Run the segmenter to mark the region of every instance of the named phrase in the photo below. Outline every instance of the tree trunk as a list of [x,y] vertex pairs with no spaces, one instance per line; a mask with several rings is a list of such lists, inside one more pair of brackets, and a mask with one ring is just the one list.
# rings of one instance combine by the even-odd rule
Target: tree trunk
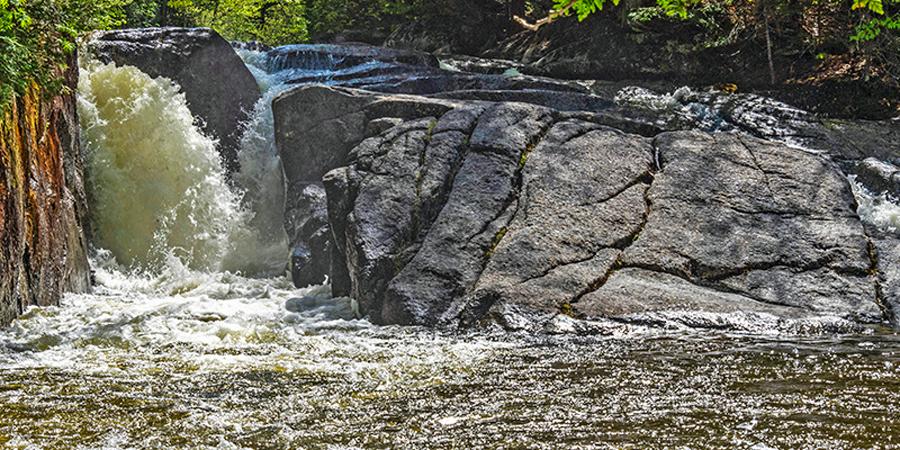
[[767,51],[768,65],[769,67],[770,81],[773,86],[776,82],[776,79],[773,58],[772,47],[772,43],[770,35],[770,30],[768,8],[765,11],[765,35]]

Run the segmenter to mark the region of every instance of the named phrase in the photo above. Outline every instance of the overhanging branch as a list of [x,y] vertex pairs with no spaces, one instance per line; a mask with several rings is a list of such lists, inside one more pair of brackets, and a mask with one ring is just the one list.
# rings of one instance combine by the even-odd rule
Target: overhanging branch
[[572,0],[562,8],[551,12],[548,16],[541,19],[533,23],[530,23],[525,19],[519,16],[513,16],[513,20],[521,26],[531,31],[536,31],[543,26],[551,23],[560,17],[567,14],[569,10],[573,7],[578,0]]

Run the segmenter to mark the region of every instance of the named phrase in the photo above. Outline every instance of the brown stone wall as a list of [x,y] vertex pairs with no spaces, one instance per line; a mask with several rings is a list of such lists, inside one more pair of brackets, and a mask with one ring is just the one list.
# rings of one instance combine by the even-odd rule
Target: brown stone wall
[[84,292],[90,289],[90,280],[86,239],[83,225],[86,214],[86,205],[82,181],[82,170],[74,89],[77,84],[77,70],[72,63],[73,68],[66,73],[66,88],[61,95],[47,99],[39,86],[34,85],[24,94],[13,99],[1,108],[0,123],[0,326],[5,325],[31,305],[56,305],[65,291]]

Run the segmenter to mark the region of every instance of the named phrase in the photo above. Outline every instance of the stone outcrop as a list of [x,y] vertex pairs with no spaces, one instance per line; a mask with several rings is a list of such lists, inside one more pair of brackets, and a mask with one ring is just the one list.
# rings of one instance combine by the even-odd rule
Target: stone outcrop
[[101,61],[134,66],[153,77],[166,77],[177,83],[184,92],[189,108],[209,135],[219,140],[219,150],[228,171],[233,174],[238,168],[237,154],[243,129],[241,125],[252,111],[260,96],[259,89],[253,76],[229,44],[214,31],[204,28],[146,28],[99,32],[93,35],[89,45],[90,51]]
[[[74,94],[59,95],[48,100],[38,86],[31,86],[25,95],[18,96],[0,109],[0,216],[0,325],[5,325],[31,305],[56,305],[64,292],[85,292],[90,289],[90,271],[87,259],[87,240],[84,233],[87,208],[82,179],[82,165]],[[76,64],[70,64],[71,69],[65,73],[66,85],[73,89],[77,84]]]
[[639,110],[643,116],[658,123],[662,129],[699,129],[707,131],[739,131],[769,140],[774,140],[828,154],[837,162],[851,162],[872,157],[885,161],[899,162],[900,154],[897,143],[900,139],[900,121],[878,121],[823,119],[808,112],[769,98],[751,94],[731,94],[714,91],[697,91],[685,87],[663,94],[639,87],[626,87],[617,92],[615,100],[618,105]]
[[[852,165],[850,171],[857,176],[857,180],[865,186],[871,191],[877,193],[885,192],[896,197],[900,197],[900,168],[893,164],[875,158],[869,157]],[[900,159],[900,150],[895,154],[895,159]]]
[[736,315],[772,318],[771,324],[829,318],[851,323],[878,324],[890,319],[889,305],[896,304],[890,260],[898,241],[893,235],[876,242],[860,221],[851,189],[834,158],[740,131],[683,131],[697,126],[612,106],[598,112],[561,111],[537,104],[512,101],[387,95],[309,85],[289,91],[275,100],[276,136],[290,186],[288,197],[322,200],[320,185],[327,201],[327,223],[308,235],[330,231],[330,272],[334,293],[356,297],[363,313],[379,323],[469,326],[493,322],[509,329],[545,328],[569,315],[590,322],[608,320],[646,323],[677,322],[691,326],[733,328]]

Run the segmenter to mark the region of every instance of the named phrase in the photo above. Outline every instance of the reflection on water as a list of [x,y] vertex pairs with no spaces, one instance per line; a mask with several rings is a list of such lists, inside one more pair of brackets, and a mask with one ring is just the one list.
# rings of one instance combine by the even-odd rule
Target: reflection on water
[[[542,448],[575,447],[886,448],[900,446],[900,337],[888,334],[803,338],[646,332],[601,337],[453,334],[413,328],[376,327],[354,318],[347,299],[328,299],[325,289],[294,290],[286,279],[252,280],[229,274],[201,274],[176,265],[158,278],[127,277],[111,269],[98,268],[99,292],[66,297],[63,307],[32,310],[0,335],[0,440],[11,448],[148,448],[171,447],[240,448],[469,447]],[[288,298],[314,296],[304,311],[290,312],[283,307]]]

